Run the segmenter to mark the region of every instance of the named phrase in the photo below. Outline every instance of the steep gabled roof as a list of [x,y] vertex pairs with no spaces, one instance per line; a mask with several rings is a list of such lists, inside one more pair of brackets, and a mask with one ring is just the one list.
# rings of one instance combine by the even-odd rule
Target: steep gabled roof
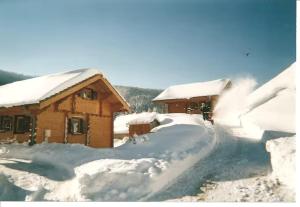
[[171,86],[166,89],[155,98],[152,100],[155,101],[173,100],[176,99],[187,99],[204,96],[220,95],[222,92],[230,82],[230,80],[228,79],[217,79],[219,80],[215,80],[206,82],[201,82],[185,84]]
[[[69,88],[95,76],[99,76],[103,77],[102,73],[95,69],[86,68],[88,69],[82,69],[71,71],[59,73],[52,74],[48,75],[15,82],[1,86],[0,87],[0,107],[9,107],[25,105],[33,104],[37,104],[44,100],[54,96],[59,93]],[[122,103],[123,104],[127,104],[124,98],[112,87],[113,92]],[[108,83],[104,77],[103,79]]]

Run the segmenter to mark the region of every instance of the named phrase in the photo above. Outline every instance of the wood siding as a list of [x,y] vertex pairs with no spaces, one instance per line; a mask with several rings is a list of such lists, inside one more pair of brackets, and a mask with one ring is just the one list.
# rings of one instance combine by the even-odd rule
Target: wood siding
[[198,104],[198,105],[204,102],[208,102],[207,101],[211,102],[211,110],[212,112],[217,103],[219,95],[215,95],[213,96],[211,96],[195,97],[188,100],[179,100],[165,101],[167,102],[161,101],[167,105],[167,113],[185,113],[196,114],[200,114],[202,113],[200,109],[192,110],[193,111],[188,111],[189,106],[194,103],[194,104]]
[[188,103],[184,102],[175,102],[173,103],[168,103],[168,113],[186,113],[186,109],[187,105],[186,104]]
[[[0,108],[0,116],[28,115],[26,116],[36,117],[36,136],[35,140],[37,144],[46,140],[45,131],[50,132],[50,136],[46,139],[50,143],[75,143],[84,144],[93,147],[106,148],[113,147],[113,113],[128,108],[128,106],[123,105],[123,102],[118,102],[119,97],[115,97],[115,91],[111,92],[111,86],[107,87],[103,85],[108,80],[99,80],[95,82],[96,79],[89,79],[88,81],[78,85],[72,89],[68,89],[65,96],[61,93],[54,97],[44,101],[39,105],[14,107],[8,108]],[[86,130],[81,134],[74,134],[68,133],[68,120],[73,117],[78,117],[84,120],[86,124]],[[16,134],[12,131],[10,132],[0,132],[0,139],[14,138],[18,140],[18,142],[24,142],[30,140],[30,132],[22,134]],[[84,99],[78,96],[78,92],[85,88],[93,89],[99,95],[93,100]]]
[[136,135],[141,135],[149,133],[151,131],[151,127],[150,124],[132,124],[134,125],[130,125],[129,128],[129,135],[130,137],[134,137]]
[[90,134],[91,134],[89,146],[93,147],[102,148],[109,147],[113,147],[112,141],[113,135],[113,134],[112,130],[110,130],[112,122],[112,117],[104,117],[94,116],[90,116],[90,120],[89,122],[90,128],[89,126]]
[[48,109],[44,111],[37,116],[37,124],[36,129],[37,127],[37,133],[36,142],[39,143],[45,141],[45,130],[51,130],[51,135],[48,139],[49,144],[53,142],[58,143],[64,143],[64,139],[65,121],[65,116],[63,112],[54,112],[52,108],[48,108]]

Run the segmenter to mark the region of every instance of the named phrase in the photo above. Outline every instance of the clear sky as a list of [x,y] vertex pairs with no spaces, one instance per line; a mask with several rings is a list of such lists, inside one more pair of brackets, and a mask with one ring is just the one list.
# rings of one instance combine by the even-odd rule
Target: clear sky
[[173,84],[212,80],[226,77],[230,78],[245,75],[251,75],[262,83],[272,78],[295,60],[296,53],[295,44],[296,37],[295,33],[296,5],[296,0],[118,0],[0,0],[0,69],[31,75],[40,75],[74,69],[90,67],[99,68],[113,84],[126,85],[153,88],[164,88]]

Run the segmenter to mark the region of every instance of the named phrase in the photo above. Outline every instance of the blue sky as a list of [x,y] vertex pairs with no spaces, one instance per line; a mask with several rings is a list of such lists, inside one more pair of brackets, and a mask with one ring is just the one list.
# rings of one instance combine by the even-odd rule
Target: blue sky
[[99,68],[113,84],[126,85],[153,88],[163,88],[175,84],[210,80],[227,77],[231,78],[247,75],[255,77],[259,83],[263,83],[276,75],[296,59],[295,37],[296,0],[118,0],[0,0],[0,69],[32,75],[40,75],[74,69],[90,67]]

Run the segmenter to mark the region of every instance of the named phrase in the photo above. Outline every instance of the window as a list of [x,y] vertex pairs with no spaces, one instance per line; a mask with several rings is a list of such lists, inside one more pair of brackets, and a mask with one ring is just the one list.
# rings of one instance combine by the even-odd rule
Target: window
[[73,134],[81,134],[85,133],[86,129],[86,125],[85,121],[81,118],[76,118],[72,117],[74,118],[70,118],[68,122],[68,133]]
[[15,133],[22,133],[29,132],[30,130],[30,117],[21,115],[23,116],[17,115],[19,116],[15,116]]
[[12,117],[6,116],[0,116],[0,130],[1,132],[10,131],[12,130]]
[[97,98],[97,94],[94,90],[90,89],[86,88],[88,89],[82,89],[84,90],[80,91],[78,95],[82,98],[84,99],[91,100],[96,100]]

